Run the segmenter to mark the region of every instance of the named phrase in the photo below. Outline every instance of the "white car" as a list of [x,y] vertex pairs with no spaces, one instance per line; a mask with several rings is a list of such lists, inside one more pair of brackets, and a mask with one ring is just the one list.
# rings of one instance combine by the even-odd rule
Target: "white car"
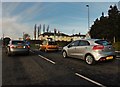
[[62,54],[64,58],[69,57],[77,58],[85,60],[87,64],[94,64],[96,60],[97,61],[102,61],[111,60],[115,58],[116,56],[115,51],[111,44],[111,43],[108,42],[108,41],[100,39],[87,39],[85,40],[77,40],[72,42],[66,46],[64,47],[63,48]]

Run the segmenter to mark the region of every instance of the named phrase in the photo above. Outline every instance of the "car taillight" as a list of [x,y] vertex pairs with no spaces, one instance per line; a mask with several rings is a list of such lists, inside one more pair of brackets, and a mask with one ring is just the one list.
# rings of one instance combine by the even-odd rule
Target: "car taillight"
[[93,50],[100,50],[104,49],[104,46],[102,45],[95,45],[93,48]]
[[31,47],[29,45],[25,45],[27,46],[25,47],[29,49]]
[[13,45],[11,45],[10,48],[15,48],[15,46]]

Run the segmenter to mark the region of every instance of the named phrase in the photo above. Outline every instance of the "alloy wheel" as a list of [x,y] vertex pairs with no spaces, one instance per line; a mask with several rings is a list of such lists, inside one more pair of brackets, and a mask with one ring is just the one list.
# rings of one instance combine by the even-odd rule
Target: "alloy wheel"
[[63,57],[66,58],[67,56],[67,54],[64,50],[63,52]]
[[87,64],[92,65],[94,62],[94,58],[90,55],[88,55],[85,60]]

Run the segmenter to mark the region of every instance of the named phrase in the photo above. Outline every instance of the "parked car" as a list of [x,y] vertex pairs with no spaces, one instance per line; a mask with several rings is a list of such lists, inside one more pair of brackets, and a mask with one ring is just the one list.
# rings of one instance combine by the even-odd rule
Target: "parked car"
[[43,42],[40,46],[39,50],[46,51],[44,52],[53,51],[58,51],[59,47],[55,41],[48,41],[47,40],[43,41]]
[[79,58],[85,60],[86,63],[90,65],[95,63],[97,61],[104,61],[114,59],[116,57],[114,48],[113,48],[112,44],[107,41],[108,40],[96,39],[88,39],[84,40],[77,40],[72,42],[66,46],[64,47],[63,48],[62,54],[64,58],[69,57]]
[[16,40],[10,40],[8,45],[6,47],[6,52],[8,56],[15,54],[20,54],[18,53],[23,54],[27,54],[28,56],[29,52],[29,46],[27,45],[26,44],[24,41]]

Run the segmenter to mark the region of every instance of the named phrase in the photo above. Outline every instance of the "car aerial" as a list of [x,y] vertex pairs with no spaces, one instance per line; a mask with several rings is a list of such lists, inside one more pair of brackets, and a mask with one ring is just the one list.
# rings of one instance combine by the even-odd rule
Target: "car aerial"
[[67,45],[68,46],[63,47],[62,54],[64,58],[68,57],[79,58],[85,60],[86,63],[90,65],[95,64],[96,61],[103,61],[115,59],[116,56],[115,51],[111,43],[106,40],[98,39],[81,39],[83,40],[78,40],[74,41]]
[[50,51],[58,51],[59,47],[55,41],[51,41],[45,40],[45,42],[44,40],[40,46],[39,50],[47,52]]
[[28,56],[29,53],[29,49],[31,48],[27,45],[26,44],[24,41],[16,40],[10,40],[8,45],[6,47],[6,52],[8,56],[10,56],[16,54],[27,54]]

